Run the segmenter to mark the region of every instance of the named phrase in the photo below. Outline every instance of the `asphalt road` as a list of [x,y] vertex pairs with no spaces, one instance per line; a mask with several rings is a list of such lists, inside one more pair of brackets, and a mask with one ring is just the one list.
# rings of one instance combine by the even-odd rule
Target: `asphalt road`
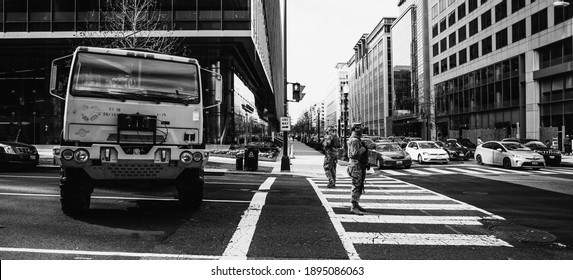
[[102,260],[125,259],[322,259],[426,260],[431,259],[573,259],[573,204],[571,193],[573,176],[564,168],[549,168],[542,172],[510,171],[460,162],[446,165],[415,165],[409,170],[371,170],[367,177],[367,188],[362,200],[370,214],[362,216],[348,216],[349,180],[339,179],[337,189],[325,189],[325,178],[307,178],[289,175],[226,174],[222,176],[207,176],[204,204],[197,212],[181,209],[169,190],[140,191],[125,189],[95,189],[89,214],[81,217],[66,216],[61,212],[59,201],[58,172],[54,170],[0,172],[0,259],[59,259],[93,259]]

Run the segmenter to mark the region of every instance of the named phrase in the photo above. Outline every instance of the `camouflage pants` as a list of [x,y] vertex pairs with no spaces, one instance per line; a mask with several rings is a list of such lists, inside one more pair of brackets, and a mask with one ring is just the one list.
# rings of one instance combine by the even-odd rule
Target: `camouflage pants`
[[350,176],[352,180],[351,199],[351,203],[358,203],[362,194],[364,191],[364,184],[366,173],[366,168],[364,168],[358,165],[349,165],[347,171],[348,175]]
[[326,156],[324,160],[323,166],[325,171],[326,176],[329,181],[329,187],[330,185],[334,186],[336,182],[336,173],[337,161],[336,157],[332,157]]

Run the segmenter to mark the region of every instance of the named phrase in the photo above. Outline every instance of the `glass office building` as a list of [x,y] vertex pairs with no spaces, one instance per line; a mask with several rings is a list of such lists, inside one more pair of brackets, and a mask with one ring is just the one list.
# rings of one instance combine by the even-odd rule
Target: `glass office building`
[[[283,116],[283,67],[281,11],[279,0],[153,0],[149,18],[157,18],[156,30],[160,36],[168,36],[181,41],[181,52],[187,49],[187,55],[197,58],[203,67],[218,71],[224,76],[224,96],[222,105],[210,109],[206,123],[206,134],[209,142],[232,142],[234,127],[234,88],[233,77],[237,76],[256,96],[258,114],[274,127],[278,128],[277,117]],[[117,14],[121,13],[116,4],[125,0],[0,0],[0,96],[0,135],[32,143],[57,143],[59,138],[61,104],[48,95],[49,70],[52,59],[71,53],[77,45],[84,43],[83,37],[101,38],[105,32],[110,31],[110,23]],[[203,98],[207,103],[212,102],[214,94],[206,93]]]

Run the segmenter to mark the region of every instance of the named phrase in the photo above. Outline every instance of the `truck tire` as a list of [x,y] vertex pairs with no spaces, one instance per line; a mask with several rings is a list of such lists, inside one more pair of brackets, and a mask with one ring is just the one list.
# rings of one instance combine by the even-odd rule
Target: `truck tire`
[[61,208],[64,213],[68,215],[77,215],[84,214],[89,209],[91,200],[91,193],[93,192],[93,188],[90,183],[87,174],[80,169],[62,168],[60,180],[60,196]]
[[204,188],[204,181],[203,170],[186,170],[177,178],[176,183],[176,187],[178,195],[178,199],[183,207],[189,209],[197,209],[201,206],[203,198]]

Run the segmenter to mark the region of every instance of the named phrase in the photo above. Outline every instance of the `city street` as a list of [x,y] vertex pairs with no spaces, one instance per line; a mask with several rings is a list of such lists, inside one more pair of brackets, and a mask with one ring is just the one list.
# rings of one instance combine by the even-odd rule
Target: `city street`
[[[59,172],[56,168],[42,167],[27,171],[4,171],[0,173],[0,259],[295,259],[349,259],[398,260],[499,259],[573,259],[573,170],[569,167],[550,167],[539,171],[513,170],[477,165],[472,161],[452,162],[446,165],[416,164],[410,169],[373,169],[368,172],[362,204],[370,212],[364,216],[348,215],[350,181],[341,162],[338,168],[338,180],[336,189],[326,189],[326,177],[321,173],[322,155],[297,141],[294,146],[291,172],[251,172],[227,170],[211,170],[206,177],[204,205],[197,211],[183,210],[170,191],[143,192],[130,189],[95,189],[89,214],[81,217],[66,216],[60,211],[59,194]],[[260,162],[261,167],[278,163]],[[226,161],[212,156],[211,161]]]

